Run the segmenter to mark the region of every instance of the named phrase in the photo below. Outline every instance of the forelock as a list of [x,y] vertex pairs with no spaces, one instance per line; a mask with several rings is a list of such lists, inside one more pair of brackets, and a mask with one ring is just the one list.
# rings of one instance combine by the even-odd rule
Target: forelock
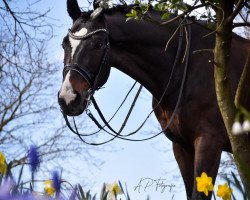
[[82,12],[81,17],[83,20],[89,20],[90,18],[90,16],[93,11],[89,11],[85,12]]

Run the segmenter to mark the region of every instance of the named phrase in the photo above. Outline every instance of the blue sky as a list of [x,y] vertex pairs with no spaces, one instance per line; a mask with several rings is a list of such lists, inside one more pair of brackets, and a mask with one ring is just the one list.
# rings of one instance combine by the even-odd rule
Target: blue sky
[[[171,199],[174,194],[174,199],[185,199],[185,193],[182,179],[171,149],[171,142],[163,135],[160,136],[152,140],[145,142],[131,142],[116,140],[110,144],[114,151],[110,152],[102,152],[102,147],[100,147],[100,151],[95,153],[97,157],[101,158],[106,162],[98,168],[92,167],[87,167],[85,163],[77,158],[72,158],[68,160],[69,166],[78,170],[75,174],[81,173],[90,183],[85,189],[91,189],[93,193],[99,193],[103,183],[111,183],[118,180],[127,184],[132,200],[145,200],[148,194],[153,199],[162,200]],[[55,20],[51,20],[55,24],[54,29],[55,36],[50,42],[48,46],[50,50],[50,60],[59,62],[61,69],[58,74],[58,78],[53,85],[59,89],[61,84],[61,72],[63,68],[63,64],[62,60],[63,52],[61,46],[62,38],[67,34],[67,30],[71,27],[71,20],[67,13],[66,6],[66,0],[42,0],[38,5],[39,9],[51,9],[49,16]],[[112,70],[109,80],[105,86],[105,88],[96,94],[97,102],[108,119],[118,106],[134,81],[117,70]],[[129,124],[125,131],[130,131],[137,128],[151,110],[151,96],[145,89],[135,107],[135,111],[131,118]],[[167,189],[163,192],[157,191],[155,185],[144,190],[134,191],[134,187],[138,184],[141,178],[158,179],[165,179],[164,183],[168,185],[176,185],[171,192]],[[143,138],[148,136],[145,133],[155,132],[159,131],[159,127],[153,114],[152,116],[144,129],[136,135],[136,138]],[[130,97],[129,101],[121,113],[112,125],[118,128],[122,122],[127,109],[132,100]],[[78,183],[82,180],[77,180],[69,176],[71,183]],[[83,1],[79,1],[79,5],[83,6]],[[105,139],[104,135],[102,138]]]

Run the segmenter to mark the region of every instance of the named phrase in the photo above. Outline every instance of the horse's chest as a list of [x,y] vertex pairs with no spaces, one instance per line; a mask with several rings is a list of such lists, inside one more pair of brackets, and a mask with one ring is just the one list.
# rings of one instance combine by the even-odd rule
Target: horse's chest
[[[156,107],[154,111],[157,119],[159,122],[163,130],[166,126],[169,126],[169,128],[168,128],[171,132],[177,134],[175,135],[179,135],[181,131],[180,132],[181,127],[181,123],[179,113],[178,115],[178,111],[173,117],[174,117],[173,120],[171,120],[173,113],[172,111],[167,111],[169,110],[163,109],[160,105]],[[153,106],[154,108],[154,103],[156,106],[155,102],[153,100]]]

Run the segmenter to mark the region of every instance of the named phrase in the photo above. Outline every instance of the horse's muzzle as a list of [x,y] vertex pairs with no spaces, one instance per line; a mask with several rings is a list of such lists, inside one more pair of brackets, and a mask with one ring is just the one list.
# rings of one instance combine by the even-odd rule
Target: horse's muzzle
[[77,92],[76,95],[77,95],[75,99],[69,103],[67,104],[64,98],[60,97],[58,91],[58,102],[60,106],[62,113],[69,116],[77,116],[83,113],[85,109],[87,106],[87,101],[83,99],[82,100],[81,94],[80,96]]

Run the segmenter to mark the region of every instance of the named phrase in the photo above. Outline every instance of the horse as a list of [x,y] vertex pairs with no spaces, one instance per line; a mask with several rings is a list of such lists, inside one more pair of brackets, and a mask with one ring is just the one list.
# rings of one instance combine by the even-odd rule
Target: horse
[[[93,93],[105,84],[108,79],[111,67],[114,67],[141,83],[153,96],[152,104],[155,115],[159,122],[165,135],[172,141],[173,152],[183,178],[186,191],[187,199],[198,199],[207,200],[211,199],[211,193],[207,196],[196,190],[196,177],[200,176],[203,171],[212,178],[214,184],[218,170],[222,151],[232,152],[230,143],[217,103],[214,81],[213,52],[202,49],[213,49],[215,44],[215,34],[205,37],[210,31],[199,24],[186,21],[180,25],[178,20],[162,25],[143,19],[126,21],[125,15],[128,11],[126,6],[118,6],[104,10],[96,17],[92,17],[93,11],[82,12],[76,0],[67,0],[67,11],[73,21],[73,25],[63,40],[64,56],[63,83],[58,93],[58,101],[64,115],[75,116],[82,114],[88,105]],[[250,41],[233,33],[230,60],[230,74],[229,78],[232,94],[235,94],[236,90],[250,46]],[[160,14],[152,9],[148,11],[151,16],[160,21]],[[178,106],[175,105],[180,100]]]

